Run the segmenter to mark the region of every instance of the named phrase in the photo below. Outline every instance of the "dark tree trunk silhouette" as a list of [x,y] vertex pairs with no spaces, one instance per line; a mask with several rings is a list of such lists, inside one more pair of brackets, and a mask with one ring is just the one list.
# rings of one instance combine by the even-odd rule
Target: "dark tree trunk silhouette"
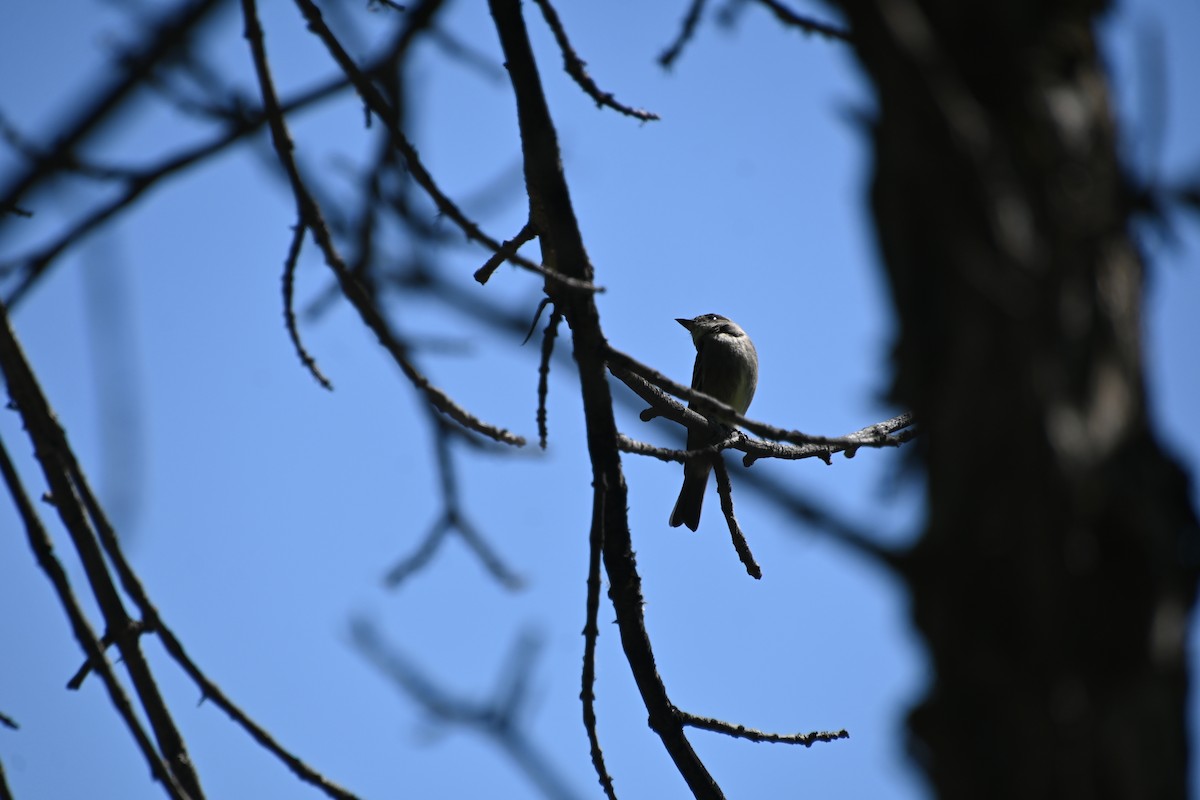
[[1131,195],[1117,158],[1117,137],[1093,26],[1098,4],[1032,2],[967,4],[946,2],[845,3],[860,56],[879,98],[871,201],[899,322],[895,354],[895,400],[912,407],[924,430],[919,450],[927,482],[928,515],[925,529],[906,566],[915,623],[927,642],[934,671],[930,688],[910,716],[910,746],[941,798],[1010,798],[1187,797],[1185,636],[1196,587],[1197,526],[1183,474],[1156,442],[1147,417],[1141,348],[1142,263],[1130,230]]

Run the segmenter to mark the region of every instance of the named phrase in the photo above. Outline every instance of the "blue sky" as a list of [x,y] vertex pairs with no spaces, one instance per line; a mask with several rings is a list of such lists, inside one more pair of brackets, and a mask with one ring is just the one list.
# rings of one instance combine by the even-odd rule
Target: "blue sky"
[[[454,537],[425,570],[395,592],[381,586],[387,567],[414,548],[441,510],[429,427],[419,399],[343,303],[301,329],[336,391],[323,392],[299,366],[282,325],[278,282],[295,212],[261,139],[154,191],[113,230],[68,254],[14,313],[16,330],[77,452],[124,534],[129,555],[161,612],[211,679],[301,758],[362,797],[538,797],[529,781],[481,737],[433,722],[350,647],[349,620],[361,616],[450,691],[486,699],[521,632],[534,630],[542,641],[525,718],[529,734],[579,796],[597,796],[578,704],[590,491],[577,384],[568,364],[556,365],[551,378],[549,451],[492,456],[456,451],[464,511],[527,586],[515,594],[497,585]],[[739,321],[755,339],[762,369],[751,417],[837,436],[896,413],[882,399],[891,322],[864,201],[868,145],[851,119],[871,98],[846,48],[785,30],[754,6],[731,31],[707,22],[670,74],[655,65],[687,4],[619,2],[559,8],[573,42],[601,87],[664,118],[644,125],[596,108],[559,69],[560,57],[533,4],[525,4],[577,211],[598,276],[602,319],[611,343],[681,381],[690,375],[693,348],[673,318],[715,311]],[[905,597],[885,574],[737,489],[739,514],[765,578],[747,579],[728,542],[712,493],[698,534],[665,525],[680,480],[679,467],[626,457],[631,519],[659,668],[675,703],[690,711],[777,731],[849,728],[851,740],[805,749],[749,744],[694,730],[690,737],[729,796],[921,797],[922,784],[903,758],[903,715],[924,682],[924,658],[908,627]],[[23,727],[0,731],[0,758],[16,797],[161,797],[96,680],[74,693],[62,689],[82,658],[7,500],[0,508],[0,709]],[[425,46],[412,76],[420,114],[411,137],[444,190],[458,199],[499,184],[499,198],[463,205],[495,237],[510,238],[524,222],[512,94],[502,74],[457,65]],[[1104,27],[1132,159],[1167,176],[1200,172],[1200,108],[1185,83],[1200,71],[1197,4],[1144,0],[1126,5]],[[0,32],[0,112],[35,141],[87,97],[116,44],[133,37],[128,19],[105,3],[15,4]],[[397,298],[393,313],[401,331],[462,345],[418,356],[434,381],[481,418],[535,438],[536,346],[479,326],[439,304]],[[1195,474],[1200,461],[1200,373],[1196,366],[1199,235],[1183,225],[1178,248],[1152,239],[1146,334],[1151,396],[1161,434]],[[210,797],[317,797],[222,716],[151,642],[147,646]],[[885,539],[901,541],[919,524],[918,482],[903,478],[896,452],[864,452],[852,461],[758,464]],[[686,789],[651,731],[603,605],[597,681],[599,732],[620,797],[683,797]],[[370,156],[359,105],[347,97],[299,117],[292,128],[304,163],[333,176]],[[280,91],[299,89],[330,73],[330,64],[290,3],[260,4]],[[138,119],[107,135],[91,155],[119,164],[174,151],[198,136],[157,98],[147,96]],[[454,236],[439,265],[456,284],[489,300],[534,310],[540,282],[505,267],[483,288],[469,278],[487,255]],[[27,251],[99,195],[93,191],[30,200],[35,217],[0,240],[0,262]],[[256,97],[238,15],[227,12],[204,45],[229,80]],[[483,3],[454,3],[444,26],[498,65],[500,52]],[[16,415],[0,415],[0,434],[35,495],[44,490]],[[331,278],[310,251],[297,276],[301,301],[320,295]],[[666,445],[670,440],[626,408],[619,423],[627,434]],[[1161,85],[1166,127],[1148,124],[1147,82]],[[369,41],[388,18],[350,3]],[[79,588],[83,576],[57,529],[58,551]],[[1154,29],[1161,33],[1166,82],[1153,72]],[[95,341],[117,346],[117,358],[96,363]],[[116,374],[116,391],[98,393],[98,376]],[[14,155],[0,151],[0,175],[12,174]]]

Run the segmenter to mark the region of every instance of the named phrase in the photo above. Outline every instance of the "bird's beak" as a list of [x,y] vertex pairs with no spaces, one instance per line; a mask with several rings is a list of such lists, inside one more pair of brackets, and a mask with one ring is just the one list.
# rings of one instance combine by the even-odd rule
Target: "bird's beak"
[[690,319],[676,318],[676,321],[682,326],[690,332],[693,332],[695,328],[694,322]]

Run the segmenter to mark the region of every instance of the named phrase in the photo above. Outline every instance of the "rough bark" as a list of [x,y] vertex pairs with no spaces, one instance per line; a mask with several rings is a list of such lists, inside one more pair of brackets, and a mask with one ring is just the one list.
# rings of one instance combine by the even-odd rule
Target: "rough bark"
[[1130,230],[1129,194],[1117,156],[1117,134],[1093,28],[1096,5],[1076,2],[961,3],[956,0],[852,2],[842,3],[853,26],[857,53],[876,88],[879,102],[871,201],[898,319],[894,395],[915,412],[924,432],[920,455],[927,481],[929,517],[908,565],[914,623],[928,645],[933,673],[929,690],[910,716],[910,745],[940,797],[999,798],[1187,797],[1187,764],[1185,635],[1195,595],[1198,532],[1185,477],[1156,441],[1147,418],[1141,342],[1142,262]]

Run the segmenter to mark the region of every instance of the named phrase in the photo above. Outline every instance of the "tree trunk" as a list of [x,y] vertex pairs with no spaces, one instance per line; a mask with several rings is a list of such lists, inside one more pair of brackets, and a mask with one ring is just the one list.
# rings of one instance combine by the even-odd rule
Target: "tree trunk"
[[1157,446],[1147,416],[1141,347],[1142,265],[1130,231],[1130,194],[1117,159],[1116,132],[1093,30],[1094,6],[1065,2],[962,3],[957,0],[843,2],[855,33],[857,53],[878,91],[872,205],[898,318],[894,395],[915,411],[923,432],[920,454],[927,480],[928,520],[908,563],[914,622],[929,646],[932,684],[910,717],[911,749],[941,798],[1184,798],[1188,796],[1185,640],[1195,594],[1200,535],[1182,471]]

